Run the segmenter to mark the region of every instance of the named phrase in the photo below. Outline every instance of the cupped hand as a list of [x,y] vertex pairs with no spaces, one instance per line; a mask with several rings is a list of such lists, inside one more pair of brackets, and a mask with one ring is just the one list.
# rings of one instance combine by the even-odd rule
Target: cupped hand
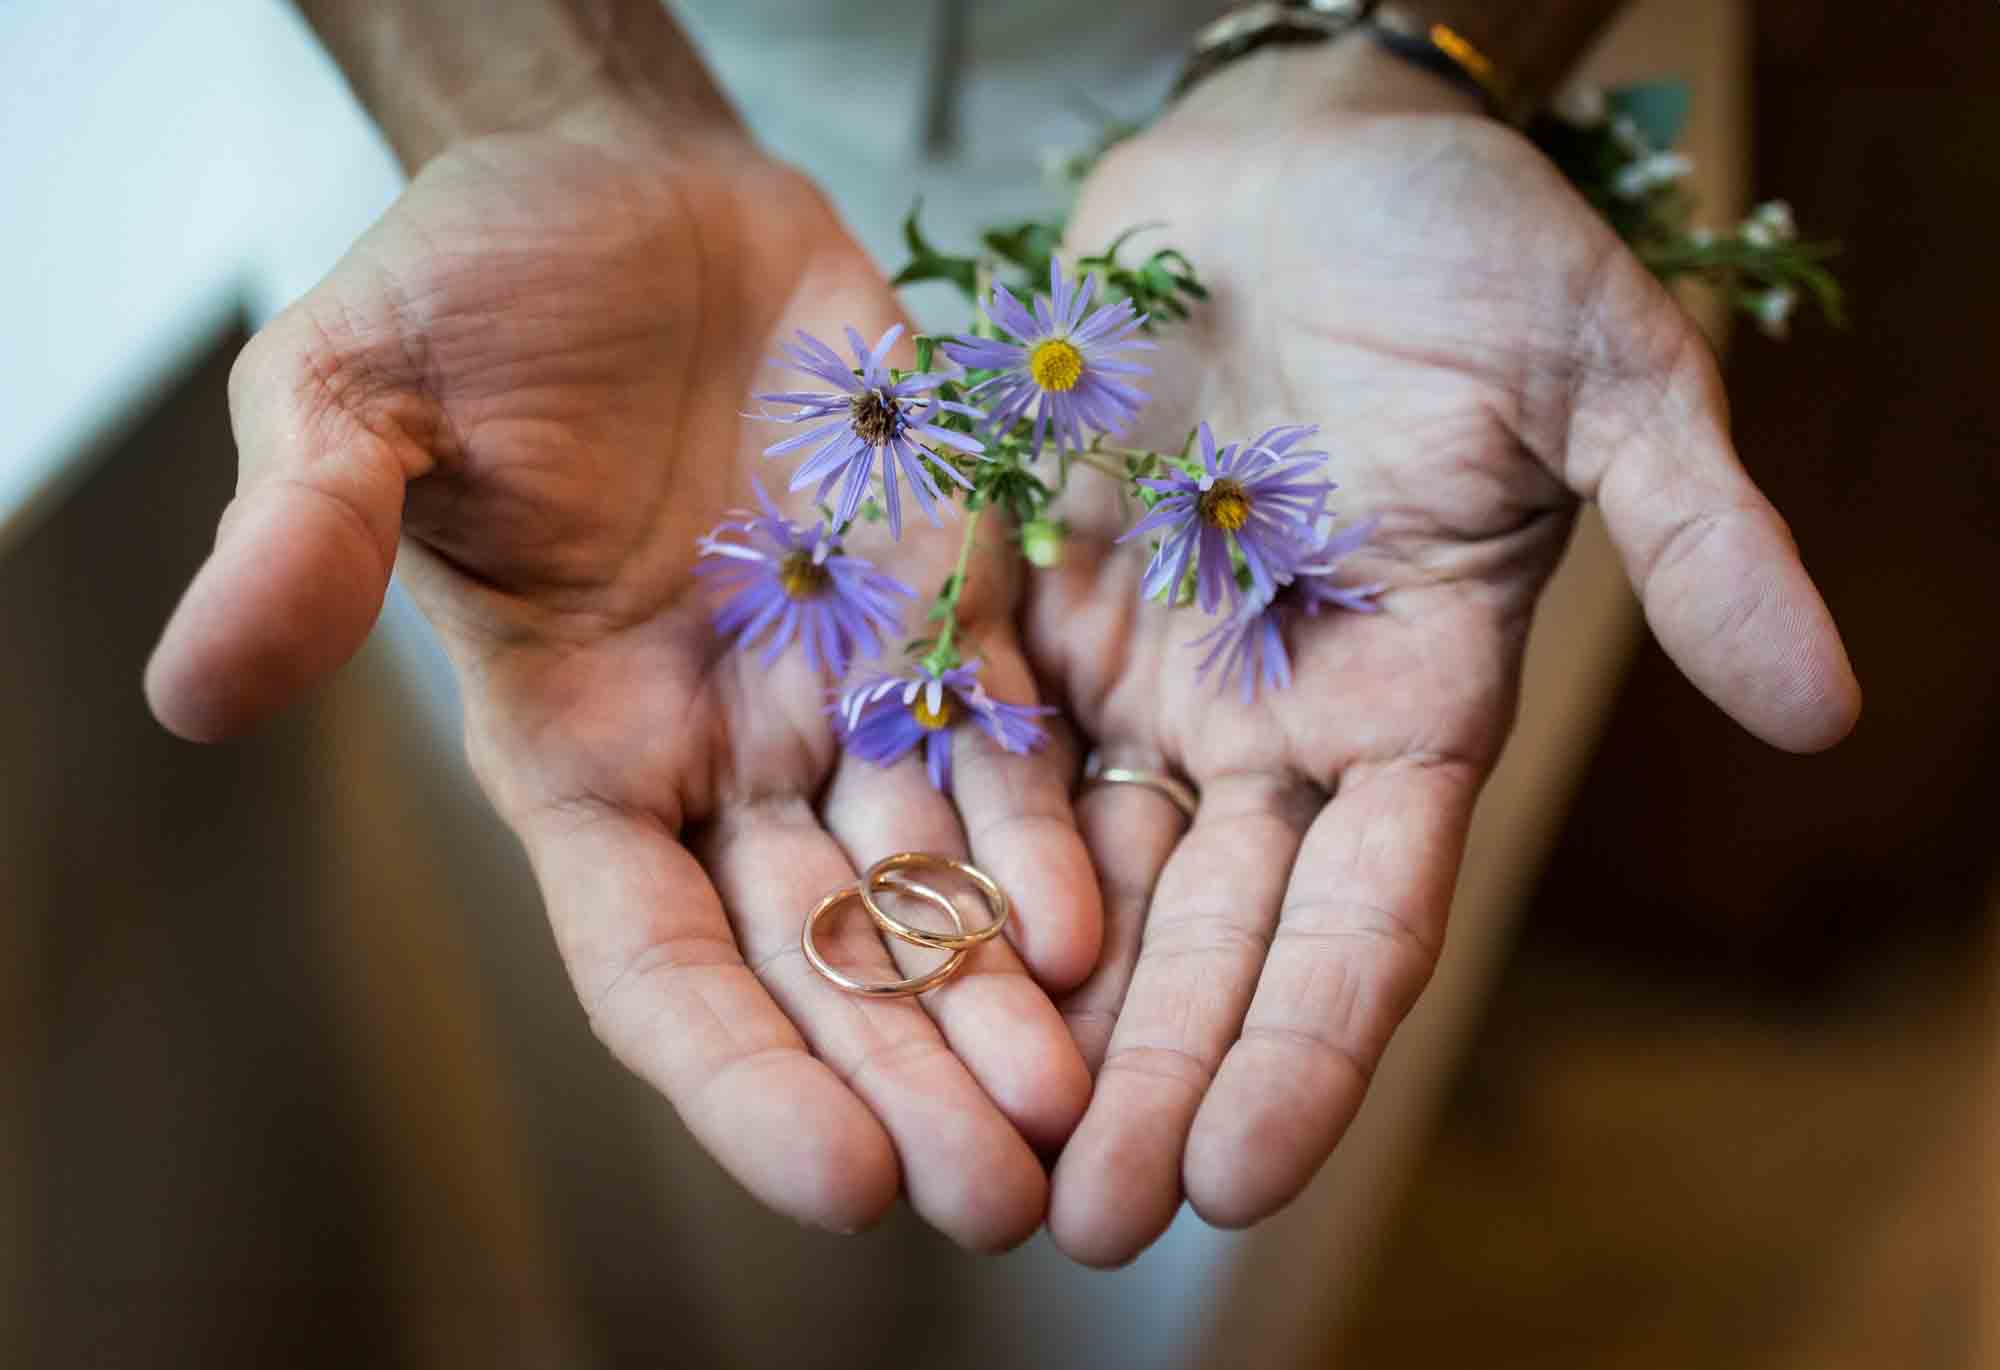
[[1688,319],[1525,139],[1468,111],[1455,91],[1355,44],[1335,53],[1262,54],[1212,79],[1152,130],[1115,150],[1086,185],[1068,238],[1086,250],[1143,221],[1194,260],[1213,296],[1191,321],[1162,331],[1136,444],[1176,450],[1200,417],[1233,440],[1281,423],[1318,423],[1341,520],[1382,519],[1352,578],[1386,584],[1376,615],[1334,611],[1301,622],[1290,641],[1294,683],[1244,704],[1235,690],[1196,676],[1204,615],[1140,601],[1145,548],[1111,542],[1133,519],[1106,484],[1079,473],[1064,510],[1073,534],[1064,566],[1037,576],[1028,613],[1030,654],[1051,691],[1109,763],[1182,772],[1201,789],[1191,826],[1160,794],[1131,784],[1088,787],[1077,807],[1105,891],[1105,951],[1097,972],[1064,1006],[1097,1080],[1089,1108],[1055,1171],[1050,1230],[1066,1251],[1093,1264],[1126,1261],[1164,1230],[1184,1194],[1209,1221],[1236,1227],[1264,1218],[1302,1189],[1354,1116],[1377,1060],[1434,966],[1473,804],[1509,730],[1529,619],[1582,499],[1597,500],[1657,639],[1699,688],[1761,738],[1794,751],[1830,746],[1852,726],[1859,696],[1840,643],[1782,522],[1737,464],[1711,350]]
[[[815,190],[732,135],[611,137],[600,123],[586,136],[531,132],[466,142],[436,159],[320,286],[272,322],[246,349],[230,381],[242,474],[214,549],[170,622],[146,680],[155,712],[174,731],[202,740],[244,729],[347,659],[376,619],[393,566],[440,634],[464,689],[469,753],[485,789],[528,848],[566,962],[594,1028],[620,1058],[669,1097],[693,1132],[748,1188],[784,1213],[842,1230],[870,1223],[897,1195],[962,1244],[1007,1246],[1040,1225],[1047,1180],[1034,1152],[1059,1146],[1085,1105],[1089,1077],[1041,981],[1074,985],[1095,960],[1098,908],[1058,761],[1008,755],[959,728],[952,794],[934,793],[917,758],[884,770],[843,758],[825,710],[830,685],[794,648],[770,666],[717,640],[714,590],[693,576],[697,538],[750,499],[753,474],[781,493],[791,468],[760,454],[786,431],[746,414],[752,390],[799,388],[772,359],[797,328],[837,341],[850,323],[873,339],[897,318],[892,295]],[[902,846],[970,853],[1016,896],[1019,923],[927,1002],[859,1000],[817,978],[798,951],[807,908],[874,859]],[[979,576],[963,610],[964,639],[996,696],[1033,703],[1013,624],[1018,582],[1003,571]],[[923,592],[950,570],[959,530],[911,517],[900,544],[867,529],[850,547]],[[824,943],[845,967],[878,979],[897,972],[858,909]]]

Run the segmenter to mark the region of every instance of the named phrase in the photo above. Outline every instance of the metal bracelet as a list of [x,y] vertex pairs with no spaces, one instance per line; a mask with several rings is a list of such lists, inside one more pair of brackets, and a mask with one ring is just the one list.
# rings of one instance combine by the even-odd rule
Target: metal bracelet
[[1359,28],[1368,30],[1386,51],[1460,85],[1482,100],[1490,112],[1502,118],[1514,116],[1510,85],[1486,55],[1455,28],[1424,19],[1399,5],[1369,0],[1257,0],[1215,20],[1198,33],[1170,98],[1176,98],[1229,62],[1267,46],[1329,42]]
[[1383,49],[1456,84],[1483,101],[1489,113],[1508,122],[1518,122],[1529,113],[1516,108],[1515,87],[1488,56],[1465,35],[1449,25],[1423,18],[1399,5],[1387,4],[1375,7],[1370,31]]
[[1365,22],[1377,7],[1376,0],[1262,0],[1243,6],[1209,23],[1195,35],[1187,60],[1169,98],[1174,100],[1227,63],[1265,46],[1323,42],[1340,37]]

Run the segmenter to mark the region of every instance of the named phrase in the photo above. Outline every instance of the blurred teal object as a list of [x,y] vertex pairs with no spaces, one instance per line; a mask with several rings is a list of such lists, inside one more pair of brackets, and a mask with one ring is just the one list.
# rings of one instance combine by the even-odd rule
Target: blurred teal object
[[1685,128],[1691,107],[1691,89],[1685,81],[1673,78],[1616,87],[1607,92],[1606,99],[1612,115],[1628,117],[1641,131],[1653,148],[1664,151],[1674,147]]

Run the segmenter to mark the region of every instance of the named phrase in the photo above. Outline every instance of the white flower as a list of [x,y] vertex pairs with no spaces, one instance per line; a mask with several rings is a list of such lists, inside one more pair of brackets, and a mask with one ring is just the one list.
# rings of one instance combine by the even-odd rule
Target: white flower
[[1790,206],[1785,201],[1771,201],[1757,207],[1745,222],[1741,230],[1742,239],[1753,247],[1768,248],[1796,239],[1796,226]]
[[1653,190],[1679,181],[1692,172],[1694,166],[1688,157],[1675,151],[1648,155],[1621,168],[1614,179],[1613,190],[1619,197],[1630,200],[1640,199]]
[[1570,86],[1560,93],[1553,104],[1553,112],[1564,121],[1576,127],[1590,129],[1602,126],[1608,118],[1608,106],[1605,94],[1601,87],[1590,83],[1578,83]]
[[1610,123],[1610,132],[1613,139],[1625,152],[1635,157],[1650,156],[1654,151],[1650,142],[1638,125],[1629,116],[1619,115]]
[[1756,319],[1761,330],[1768,336],[1782,339],[1788,335],[1790,317],[1797,303],[1797,295],[1793,288],[1780,285],[1753,295],[1749,302],[1751,312]]
[[1688,231],[1688,241],[1691,246],[1698,248],[1706,248],[1713,245],[1716,239],[1716,235],[1713,230],[1705,226],[1696,226]]

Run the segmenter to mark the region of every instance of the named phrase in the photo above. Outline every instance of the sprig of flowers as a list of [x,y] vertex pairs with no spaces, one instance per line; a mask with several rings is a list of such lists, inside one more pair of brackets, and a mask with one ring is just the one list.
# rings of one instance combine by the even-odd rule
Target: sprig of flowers
[[1220,445],[1206,422],[1178,454],[1116,446],[1122,431],[1141,412],[1148,368],[1131,357],[1152,345],[1145,333],[1184,317],[1205,296],[1192,262],[1165,247],[1132,266],[1120,261],[1130,232],[1101,252],[1067,264],[1056,249],[1060,227],[1026,223],[984,235],[985,253],[961,259],[933,248],[917,229],[914,210],[906,229],[915,257],[898,281],[945,279],[968,287],[977,316],[964,332],[913,339],[916,367],[906,372],[887,363],[903,332],[892,327],[872,347],[852,328],[845,330],[852,362],[809,333],[781,346],[781,361],[826,389],[758,392],[763,417],[804,430],[773,443],[767,456],[798,460],[788,485],[838,502],[809,530],[785,517],[757,486],[761,514],[742,512],[700,541],[703,571],[730,593],[714,618],[717,630],[741,650],[762,641],[767,663],[797,642],[810,666],[843,677],[858,653],[876,655],[899,621],[895,600],[915,595],[843,548],[855,520],[885,520],[892,538],[901,539],[900,487],[906,485],[935,526],[941,506],[962,500],[965,510],[957,560],[924,615],[930,635],[905,642],[903,669],[871,675],[828,705],[847,751],[887,766],[920,749],[935,787],[949,785],[952,730],[968,726],[1014,752],[1033,750],[1047,740],[1039,718],[1053,711],[989,696],[978,679],[978,659],[965,659],[960,615],[987,509],[999,508],[1015,523],[1020,553],[1033,567],[1060,563],[1062,525],[1048,516],[1075,469],[1116,480],[1139,520],[1121,540],[1156,537],[1146,592],[1171,606],[1185,596],[1215,614],[1229,608],[1223,626],[1199,640],[1208,651],[1199,669],[1244,657],[1247,648],[1217,653],[1216,632],[1247,644],[1254,637],[1264,667],[1256,672],[1224,668],[1220,682],[1288,684],[1282,631],[1298,615],[1332,605],[1369,611],[1379,587],[1337,587],[1333,562],[1368,536],[1368,526],[1332,534],[1325,528],[1328,454],[1307,445],[1315,429],[1288,424]]
[[1801,241],[1789,205],[1779,200],[1764,202],[1736,227],[1722,233],[1697,223],[1698,204],[1686,187],[1695,164],[1676,147],[1688,113],[1688,89],[1680,82],[1656,82],[1605,89],[1585,85],[1571,88],[1529,127],[1531,137],[1661,281],[1689,277],[1723,293],[1768,336],[1784,338],[1799,302],[1809,298],[1831,323],[1844,321],[1843,296],[1837,281],[1824,264],[1839,251],[1834,243]]

